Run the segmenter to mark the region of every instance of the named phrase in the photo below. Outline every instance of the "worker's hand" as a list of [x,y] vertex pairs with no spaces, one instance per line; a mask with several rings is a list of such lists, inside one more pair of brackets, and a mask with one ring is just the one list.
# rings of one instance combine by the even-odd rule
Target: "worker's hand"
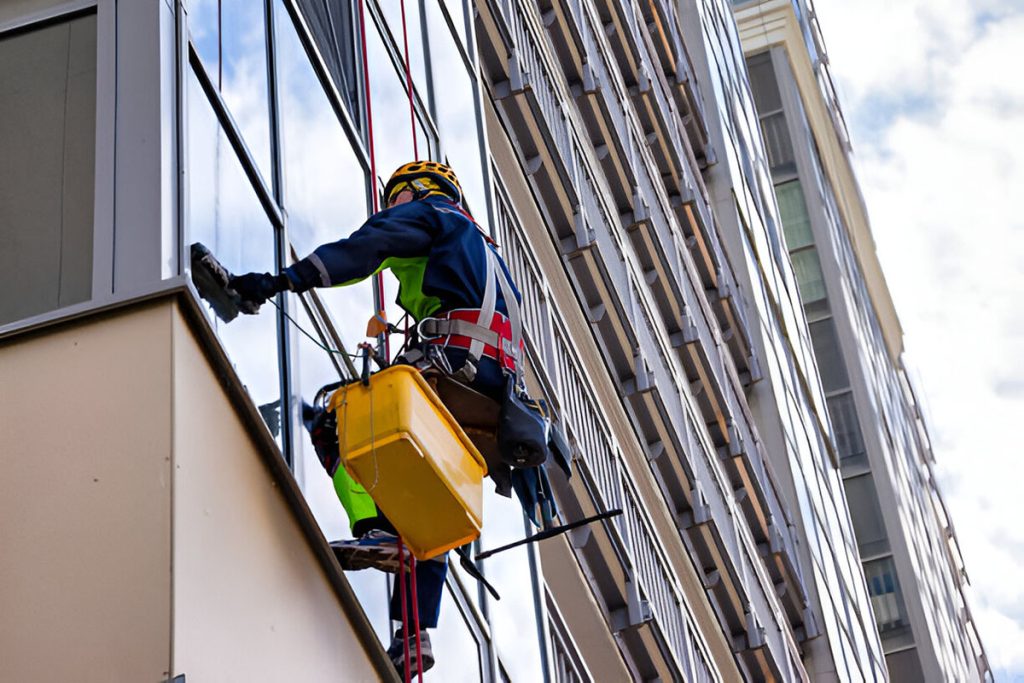
[[228,284],[228,288],[238,294],[241,301],[239,308],[243,313],[253,314],[257,313],[260,306],[279,292],[288,289],[286,278],[283,274],[276,277],[268,273],[248,273],[231,278]]

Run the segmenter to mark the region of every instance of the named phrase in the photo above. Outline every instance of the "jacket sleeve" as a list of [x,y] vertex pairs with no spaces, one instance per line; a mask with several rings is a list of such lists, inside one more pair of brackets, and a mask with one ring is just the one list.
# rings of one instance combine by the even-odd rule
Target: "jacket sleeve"
[[356,283],[377,272],[389,257],[407,258],[426,255],[437,232],[437,221],[434,211],[423,202],[413,201],[374,214],[357,230],[348,237],[316,248],[313,253],[283,271],[290,281],[294,291],[302,292],[315,287],[326,287]]

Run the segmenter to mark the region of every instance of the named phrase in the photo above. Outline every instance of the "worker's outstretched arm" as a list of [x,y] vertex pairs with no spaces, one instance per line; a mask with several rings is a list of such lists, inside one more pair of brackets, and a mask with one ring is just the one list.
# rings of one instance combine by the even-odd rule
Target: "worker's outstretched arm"
[[393,257],[412,257],[426,255],[437,231],[438,221],[435,210],[426,202],[413,201],[376,213],[349,237],[319,247],[312,253],[278,275],[252,273],[235,277],[229,284],[243,299],[260,305],[280,291],[288,290],[302,292],[315,287],[327,287],[357,282],[377,272],[386,259]]

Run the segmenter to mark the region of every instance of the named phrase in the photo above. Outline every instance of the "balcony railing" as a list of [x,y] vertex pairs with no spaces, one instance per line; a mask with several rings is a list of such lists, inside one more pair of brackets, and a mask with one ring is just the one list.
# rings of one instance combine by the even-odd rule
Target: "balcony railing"
[[[526,169],[562,251],[614,380],[651,457],[671,450],[668,467],[652,464],[670,508],[679,516],[681,533],[697,557],[704,554],[708,588],[728,634],[748,632],[737,653],[752,666],[775,672],[789,656],[785,639],[774,629],[763,639],[758,619],[786,621],[797,630],[803,626],[806,598],[796,560],[791,530],[746,411],[739,374],[726,338],[742,329],[731,276],[713,229],[699,231],[707,268],[702,274],[682,232],[620,78],[606,56],[610,51],[594,33],[593,15],[577,25],[589,58],[579,90],[598,106],[589,110],[594,127],[587,136],[580,121],[588,115],[567,105],[570,88],[556,72],[536,10],[524,1],[501,3],[501,10],[480,13],[481,34],[494,38],[496,52],[482,58]],[[584,455],[585,480],[605,507],[622,500],[618,450],[608,448],[609,431],[593,426],[603,422],[602,414],[583,397],[571,395],[587,384],[568,381],[572,368],[557,368],[568,430]],[[717,528],[736,511],[752,529],[751,552],[742,551],[734,529]],[[603,184],[600,173],[609,171],[635,179],[632,193],[624,199],[619,183]],[[624,550],[623,581],[641,584],[628,550]],[[715,510],[705,524],[684,524],[687,513],[693,521],[697,509]],[[697,197],[686,215],[710,214],[710,208]],[[731,325],[722,333],[722,300],[728,300]],[[667,435],[683,433],[700,434],[686,445]],[[775,582],[787,585],[785,606],[777,599]],[[556,359],[572,356],[568,347],[543,354]],[[766,564],[767,573],[749,567],[750,557]],[[625,594],[619,607],[628,607],[635,598]],[[548,339],[563,345],[556,327]],[[708,302],[708,281],[715,292]],[[608,137],[594,139],[595,129]]]

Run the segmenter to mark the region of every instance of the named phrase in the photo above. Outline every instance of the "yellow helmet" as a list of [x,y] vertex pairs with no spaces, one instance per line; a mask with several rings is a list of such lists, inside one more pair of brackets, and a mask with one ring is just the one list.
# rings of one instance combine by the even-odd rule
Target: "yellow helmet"
[[402,165],[392,174],[383,191],[384,207],[388,206],[397,194],[407,188],[412,190],[418,199],[434,195],[443,195],[458,203],[462,203],[462,190],[455,173],[447,165],[432,161],[414,161]]

